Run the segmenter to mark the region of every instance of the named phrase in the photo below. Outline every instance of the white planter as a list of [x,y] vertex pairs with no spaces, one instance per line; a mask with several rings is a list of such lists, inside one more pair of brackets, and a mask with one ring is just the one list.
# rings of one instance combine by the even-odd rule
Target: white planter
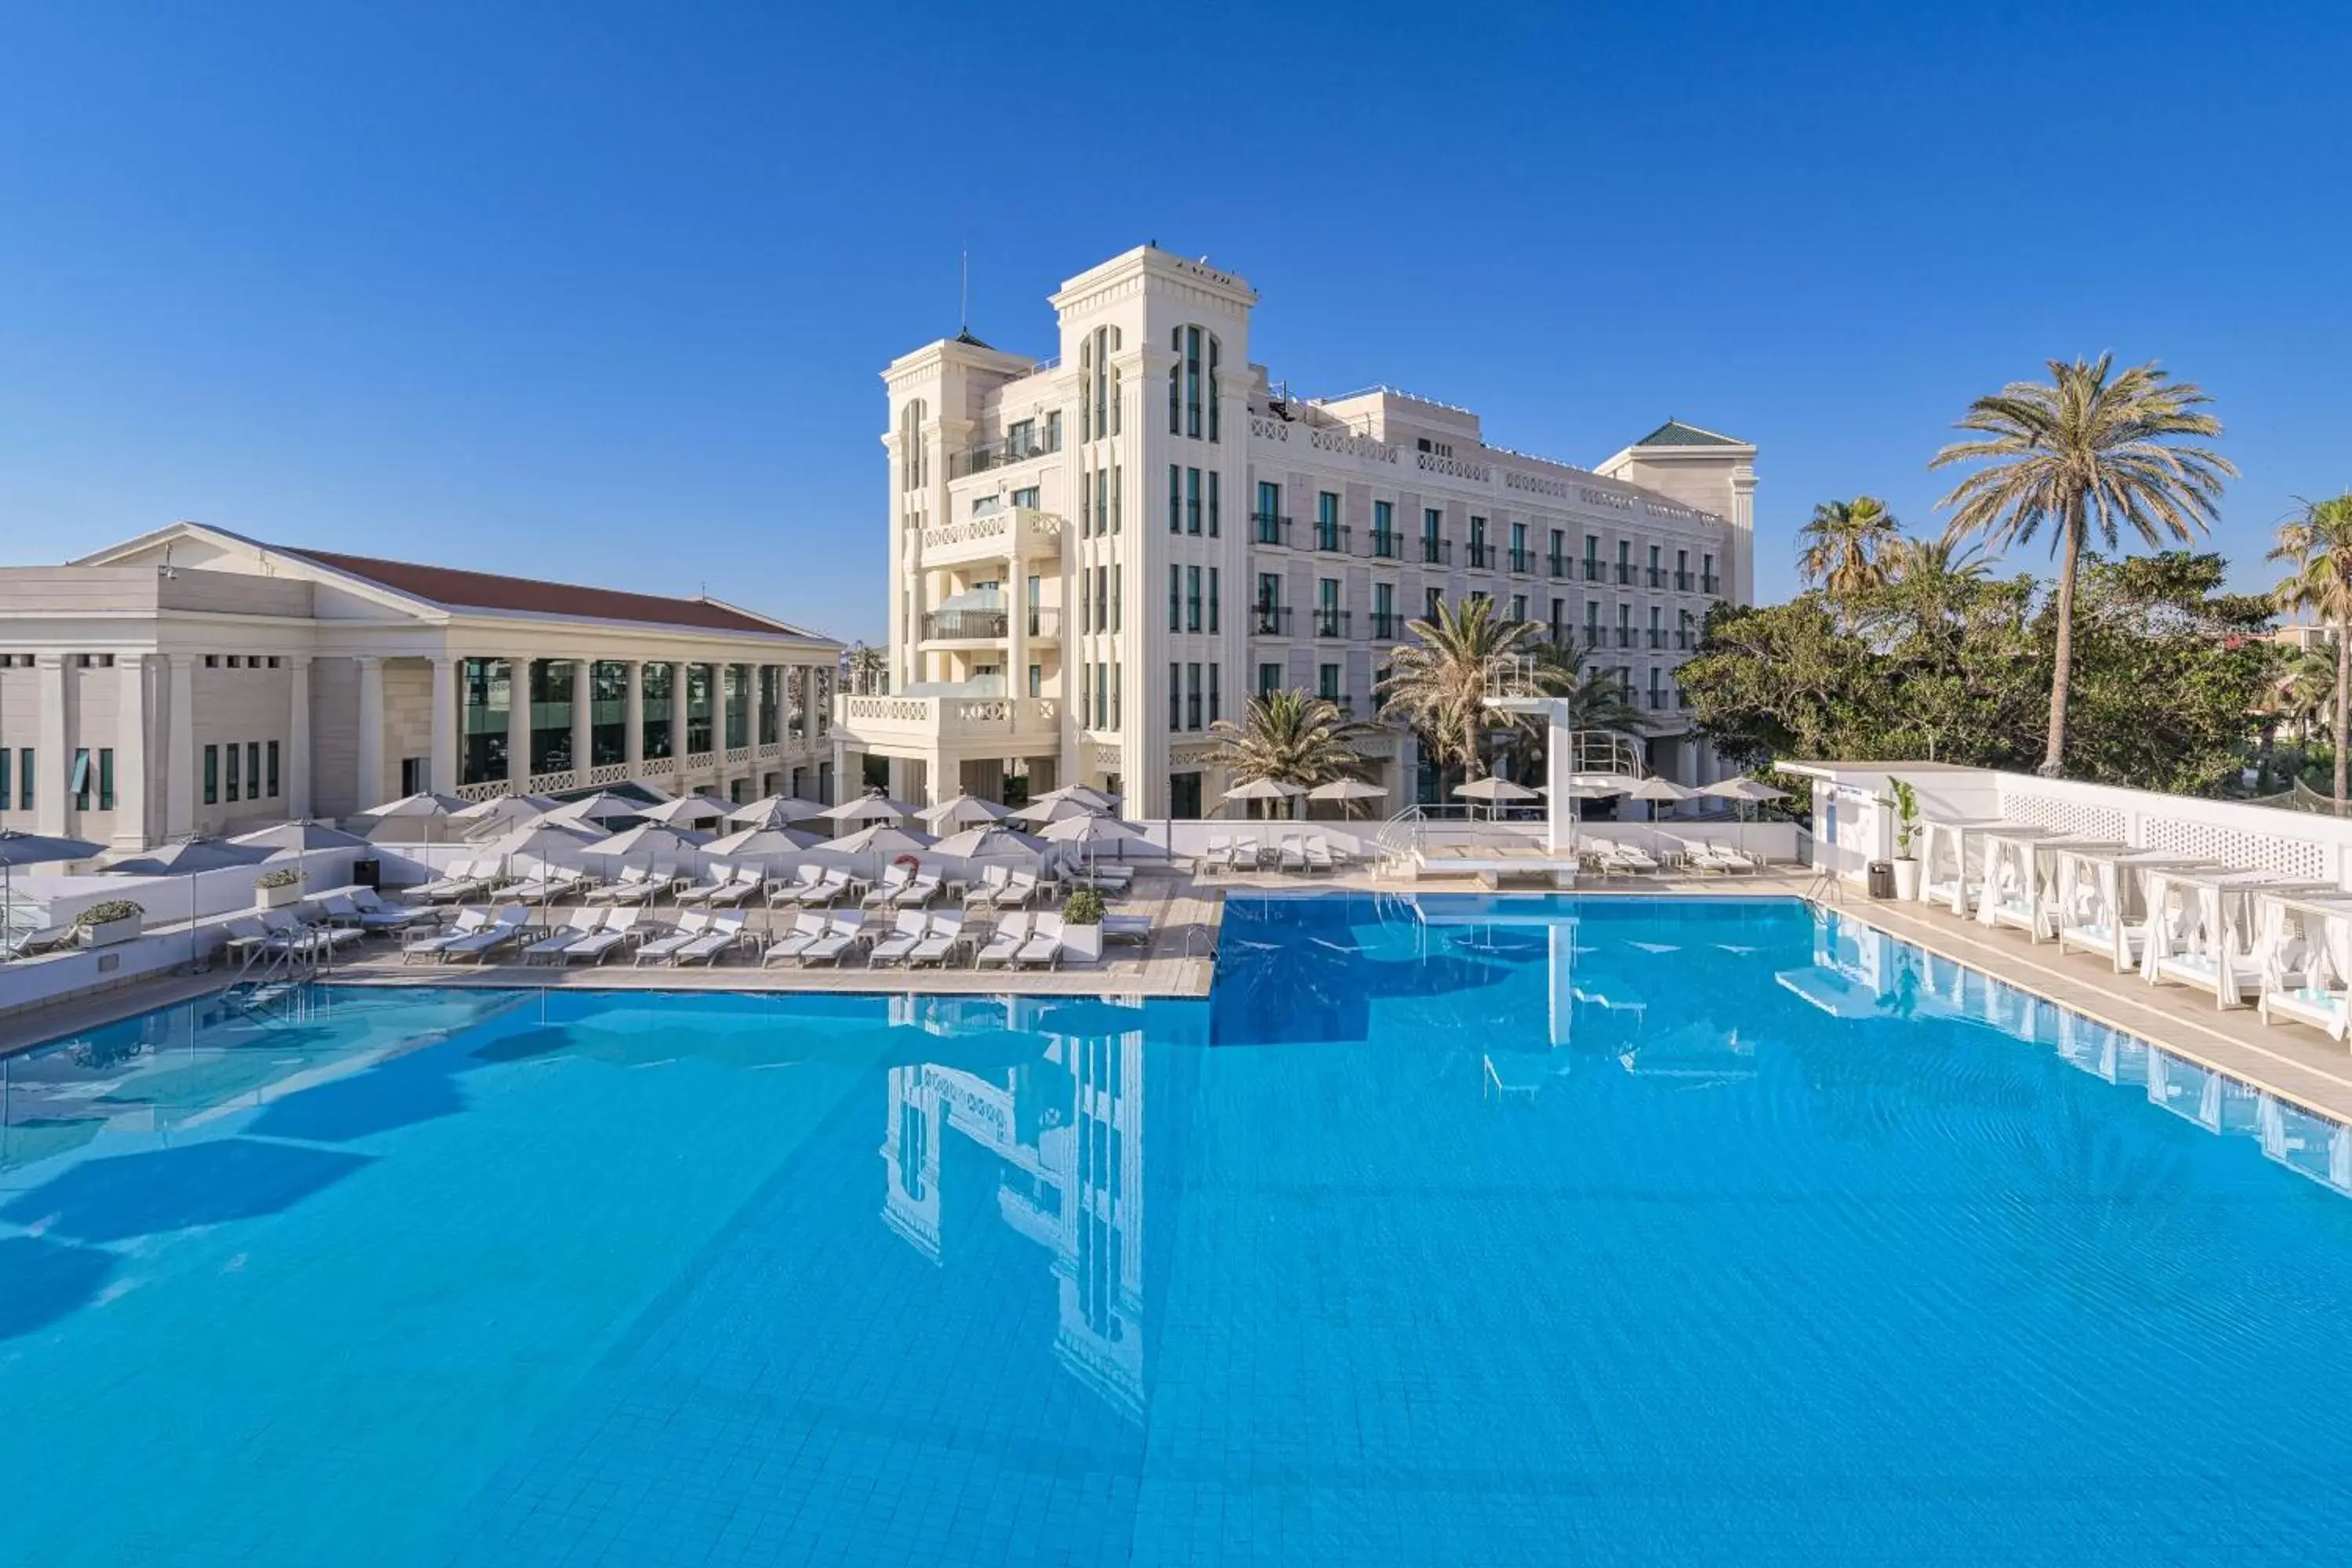
[[1103,927],[1099,924],[1065,924],[1061,932],[1066,957],[1075,957],[1088,962],[1099,962],[1103,950]]
[[1892,864],[1895,896],[1898,901],[1915,901],[1918,895],[1920,874],[1920,862],[1914,858],[1896,858]]
[[300,882],[277,886],[256,886],[256,907],[266,910],[284,908],[299,903],[304,895]]
[[86,947],[93,948],[127,942],[138,939],[142,928],[142,917],[134,916],[121,920],[101,922],[81,928],[82,943]]

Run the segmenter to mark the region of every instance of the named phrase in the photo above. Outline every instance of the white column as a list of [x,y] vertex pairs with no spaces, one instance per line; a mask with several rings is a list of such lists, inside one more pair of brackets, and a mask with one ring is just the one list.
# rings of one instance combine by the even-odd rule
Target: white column
[[688,793],[686,779],[688,748],[688,662],[673,659],[670,663],[671,676],[671,709],[669,719],[671,751],[677,765],[678,777],[673,793],[682,795]]
[[200,761],[194,744],[193,679],[195,661],[194,656],[175,655],[169,657],[168,742],[165,750],[166,808],[164,828],[166,838],[181,838],[194,833],[195,826],[195,798]]
[[71,776],[64,659],[62,655],[40,654],[36,660],[39,708],[34,774],[36,832],[62,836],[67,830],[68,787]]
[[[286,786],[289,817],[298,820],[310,818],[313,809],[313,784],[310,678],[312,658],[306,655],[295,655],[287,659],[289,670],[289,704]],[[361,801],[361,807],[379,804],[373,801]]]
[[427,788],[435,793],[450,794],[457,787],[459,702],[457,657],[444,655],[432,658],[432,711],[430,724],[430,752]]
[[510,793],[526,794],[530,772],[530,684],[531,660],[526,656],[509,656],[509,703],[508,734],[508,783]]
[[644,660],[631,659],[625,662],[625,730],[624,746],[624,762],[630,777],[634,778],[642,771],[644,744]]
[[112,845],[117,849],[135,851],[149,847],[146,800],[148,712],[145,682],[145,654],[134,651],[117,654],[117,668],[121,680],[114,746],[115,809]]
[[573,670],[572,723],[572,737],[575,786],[587,787],[593,752],[593,717],[592,687],[593,661],[584,658],[572,660]]
[[356,767],[357,809],[362,811],[385,802],[387,796],[383,787],[383,736],[384,727],[383,659],[377,657],[356,658],[358,682],[357,759]]
[[1548,707],[1547,775],[1549,796],[1547,849],[1556,857],[1572,849],[1576,803],[1571,785],[1575,772],[1573,736],[1565,702],[1555,700]]

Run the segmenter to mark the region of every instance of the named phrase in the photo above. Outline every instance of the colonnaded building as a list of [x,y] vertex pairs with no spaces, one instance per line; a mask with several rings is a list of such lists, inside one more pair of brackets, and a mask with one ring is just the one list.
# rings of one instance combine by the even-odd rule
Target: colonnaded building
[[[1053,298],[1061,353],[1043,363],[994,349],[966,332],[909,353],[887,367],[890,691],[835,700],[845,776],[861,777],[866,757],[887,758],[891,793],[908,800],[1003,793],[1006,773],[1025,774],[1029,792],[1078,781],[1125,795],[1131,816],[1191,817],[1213,810],[1226,782],[1206,760],[1215,720],[1242,717],[1247,695],[1286,687],[1321,693],[1367,721],[1388,652],[1437,599],[1486,595],[1621,679],[1644,712],[1650,766],[1686,784],[1722,776],[1707,747],[1693,735],[1675,676],[1712,603],[1751,601],[1753,445],[1673,419],[1590,469],[1486,444],[1474,412],[1382,387],[1328,399],[1297,396],[1249,359],[1255,290],[1239,276],[1146,245],[1070,279]],[[1435,793],[1410,733],[1391,724],[1366,748],[1392,810]]]
[[698,790],[740,801],[773,792],[831,799],[834,750],[826,721],[843,647],[834,639],[709,598],[676,598],[268,544],[202,524],[180,523],[62,565],[0,569],[0,827],[65,833],[133,850],[194,833],[235,832],[288,819],[339,818],[423,789],[478,799],[510,791],[558,795],[640,781],[669,794]]

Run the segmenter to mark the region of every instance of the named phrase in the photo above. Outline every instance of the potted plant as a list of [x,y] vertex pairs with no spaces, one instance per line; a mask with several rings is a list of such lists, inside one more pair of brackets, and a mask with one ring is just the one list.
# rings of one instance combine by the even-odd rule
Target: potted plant
[[83,946],[93,948],[129,942],[140,936],[144,910],[139,903],[125,900],[112,900],[91,905],[76,915],[71,924],[79,931]]
[[257,907],[263,909],[281,908],[299,902],[302,896],[300,872],[296,867],[278,867],[262,873],[254,882]]
[[1900,901],[1912,901],[1917,899],[1921,864],[1912,856],[1912,847],[1917,832],[1918,802],[1915,788],[1905,780],[1890,776],[1888,783],[1895,822],[1894,871],[1895,897]]
[[1102,953],[1102,923],[1105,909],[1101,894],[1091,888],[1080,888],[1069,895],[1063,907],[1063,942],[1066,953],[1093,962],[1100,961]]

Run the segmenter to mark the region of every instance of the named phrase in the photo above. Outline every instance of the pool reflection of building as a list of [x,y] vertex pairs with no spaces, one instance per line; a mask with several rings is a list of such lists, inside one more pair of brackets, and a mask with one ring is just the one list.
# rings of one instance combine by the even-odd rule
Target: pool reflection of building
[[1781,986],[1842,1018],[1941,1016],[1974,1018],[2026,1041],[2052,1047],[2065,1065],[2112,1084],[2141,1087],[2151,1104],[2217,1135],[2252,1138],[2270,1160],[2340,1193],[2352,1194],[2352,1128],[2237,1079],[1859,923],[1830,917],[1816,922],[1814,966],[1778,975]]
[[1011,1029],[1034,1031],[1045,1041],[1041,1056],[991,1075],[931,1062],[890,1069],[883,1156],[887,1181],[882,1218],[888,1226],[935,1264],[942,1259],[942,1150],[946,1134],[955,1131],[1002,1162],[996,1205],[1003,1223],[1045,1249],[1057,1294],[1056,1354],[1072,1373],[1122,1412],[1139,1416],[1143,1405],[1143,1185],[1144,1010],[1092,1000],[1076,1005],[1053,998],[908,998],[894,1000],[892,1022],[948,1037]]

